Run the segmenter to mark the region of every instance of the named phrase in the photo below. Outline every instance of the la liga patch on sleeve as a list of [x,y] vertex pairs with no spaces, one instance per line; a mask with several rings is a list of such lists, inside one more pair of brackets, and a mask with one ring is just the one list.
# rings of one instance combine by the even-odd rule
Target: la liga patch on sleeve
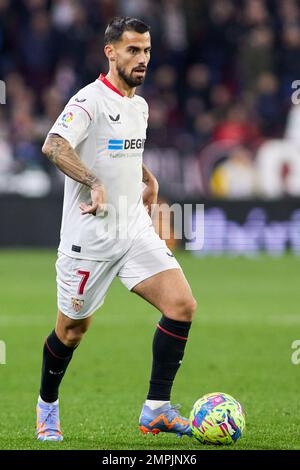
[[63,127],[68,128],[68,126],[74,119],[74,114],[71,112],[67,112],[63,114],[59,123],[58,124],[58,125],[62,125]]

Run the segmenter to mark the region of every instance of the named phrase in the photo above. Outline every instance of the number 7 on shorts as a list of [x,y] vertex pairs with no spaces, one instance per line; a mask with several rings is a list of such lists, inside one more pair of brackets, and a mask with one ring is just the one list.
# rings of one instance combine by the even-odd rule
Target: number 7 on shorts
[[79,285],[78,289],[78,293],[79,295],[83,295],[84,291],[84,289],[89,278],[90,274],[90,272],[81,270],[78,270],[76,274],[79,276],[83,277],[82,278]]

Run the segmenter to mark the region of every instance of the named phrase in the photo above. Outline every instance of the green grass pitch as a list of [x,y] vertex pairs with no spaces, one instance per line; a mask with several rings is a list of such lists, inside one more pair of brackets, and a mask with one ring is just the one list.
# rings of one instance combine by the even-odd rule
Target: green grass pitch
[[[211,450],[217,448],[202,445],[186,437],[179,439],[174,435],[143,436],[138,429],[138,416],[147,391],[151,362],[151,343],[156,322],[161,316],[152,306],[128,291],[116,279],[109,292],[104,307],[96,313],[90,329],[76,353],[62,384],[60,398],[62,427],[65,439],[62,443],[39,443],[34,439],[35,408],[39,385],[43,341],[53,327],[56,315],[56,293],[54,265],[56,256],[55,251],[0,251],[0,339],[6,342],[6,365],[0,365],[1,414],[0,449],[126,449],[167,450],[172,449]],[[223,391],[232,395],[242,403],[246,412],[247,429],[242,439],[235,444],[234,449],[300,449],[299,429],[300,423],[299,398],[300,367],[291,363],[292,342],[300,337],[300,259],[288,255],[277,259],[261,256],[256,259],[234,258],[195,258],[189,253],[179,253],[178,257],[199,303],[198,315],[193,325],[184,360],[173,389],[172,403],[182,403],[182,413],[188,415],[192,404],[205,393]]]

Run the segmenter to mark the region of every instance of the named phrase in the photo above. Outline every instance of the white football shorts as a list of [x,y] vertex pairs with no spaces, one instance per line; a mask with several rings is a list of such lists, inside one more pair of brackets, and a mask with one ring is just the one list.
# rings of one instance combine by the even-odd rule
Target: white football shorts
[[59,252],[56,264],[58,308],[63,314],[72,319],[78,320],[83,319],[93,314],[104,302],[106,294],[116,275],[130,291],[138,284],[144,280],[160,272],[171,269],[182,269],[164,241],[160,239],[152,227],[149,227],[147,237],[136,238],[129,249],[120,259],[112,261],[98,261],[73,258]]

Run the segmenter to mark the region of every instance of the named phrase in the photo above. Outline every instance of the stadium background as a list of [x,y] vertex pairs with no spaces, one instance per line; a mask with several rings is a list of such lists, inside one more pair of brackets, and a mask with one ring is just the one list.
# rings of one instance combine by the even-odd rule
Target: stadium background
[[[180,243],[172,241],[200,306],[185,361],[174,390],[175,400],[181,401],[187,414],[192,403],[203,393],[221,389],[236,396],[245,405],[249,430],[237,448],[300,448],[295,431],[300,422],[297,406],[298,368],[291,362],[292,346],[299,330],[300,180],[300,107],[296,105],[300,76],[300,2],[295,0],[142,0],[56,0],[0,0],[0,78],[6,84],[6,103],[0,105],[0,283],[1,287],[0,338],[6,345],[6,364],[0,365],[2,416],[0,448],[42,448],[34,441],[33,413],[39,376],[41,346],[55,319],[55,248],[58,242],[63,186],[63,176],[41,155],[41,146],[46,134],[67,100],[75,91],[108,70],[102,50],[104,25],[115,15],[138,16],[151,26],[153,52],[146,82],[139,91],[150,105],[148,137],[145,150],[145,162],[159,179],[162,201],[205,204],[205,241],[203,250],[188,252],[180,251]],[[145,441],[136,430],[136,422],[147,385],[153,327],[158,316],[154,309],[127,293],[115,282],[104,307],[94,320],[93,328],[71,366],[62,389],[62,419],[67,438],[60,448],[136,449],[141,448],[195,448],[194,444],[167,436]],[[124,339],[124,332],[132,337],[141,354],[138,360]]]

